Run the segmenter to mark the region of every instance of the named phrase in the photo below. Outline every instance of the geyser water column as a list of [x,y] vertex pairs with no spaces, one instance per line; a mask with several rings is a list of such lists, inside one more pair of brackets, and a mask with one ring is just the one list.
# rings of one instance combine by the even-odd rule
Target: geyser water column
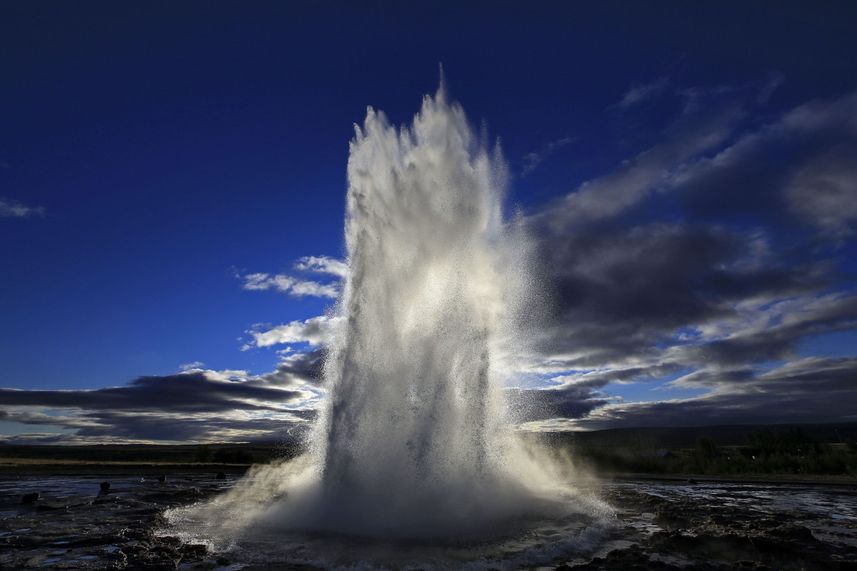
[[[165,515],[181,538],[239,552],[249,560],[311,563],[325,567],[375,561],[395,569],[438,557],[446,562],[427,567],[458,566],[464,559],[509,559],[501,568],[520,568],[555,559],[559,553],[590,545],[610,513],[607,505],[570,487],[567,465],[549,460],[516,438],[503,399],[504,376],[522,344],[515,322],[534,288],[527,275],[527,241],[515,223],[503,219],[501,206],[507,171],[499,152],[490,153],[469,125],[461,108],[448,102],[442,87],[434,97],[426,97],[411,126],[398,129],[371,108],[350,146],[346,227],[349,271],[334,315],[325,368],[326,396],[310,438],[308,452],[296,460],[255,467],[229,491],[199,505],[168,510]],[[463,553],[431,550],[463,535],[479,537]],[[408,538],[409,549],[382,553],[375,548],[392,538]],[[381,538],[379,543],[340,537],[337,533]],[[421,538],[422,551],[414,551],[413,538]]]
[[346,230],[349,271],[339,309],[342,327],[330,348],[325,373],[329,397],[312,441],[321,471],[321,492],[326,512],[341,528],[385,533],[408,532],[473,523],[502,509],[516,484],[511,474],[506,416],[501,390],[502,376],[497,365],[508,331],[511,284],[519,279],[516,271],[501,266],[508,258],[501,208],[507,170],[498,151],[492,156],[474,135],[460,106],[448,102],[442,86],[434,98],[426,97],[411,127],[392,127],[382,113],[370,109],[350,146]]

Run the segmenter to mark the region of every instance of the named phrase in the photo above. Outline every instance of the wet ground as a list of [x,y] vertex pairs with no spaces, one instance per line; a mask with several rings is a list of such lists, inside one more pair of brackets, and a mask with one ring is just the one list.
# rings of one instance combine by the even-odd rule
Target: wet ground
[[659,481],[622,481],[605,486],[604,497],[617,509],[617,526],[607,534],[605,542],[588,562],[578,561],[577,569],[857,569],[857,487],[841,487],[810,485],[663,482]]
[[[301,551],[338,551],[338,561],[347,564],[351,553],[361,553],[352,563],[370,563],[379,549],[401,549],[398,559],[386,560],[389,566],[413,569],[436,567],[582,569],[857,569],[857,487],[783,484],[693,483],[626,479],[603,485],[601,495],[616,509],[616,518],[607,525],[595,527],[566,522],[545,524],[521,536],[476,544],[384,546],[359,539],[306,536]],[[99,475],[48,476],[22,473],[0,475],[0,569],[215,569],[312,568],[309,564],[297,565],[286,553],[251,545],[214,546],[197,541],[169,525],[163,516],[163,510],[204,500],[231,486],[239,475],[198,472],[168,473],[162,482],[157,475]],[[38,493],[39,498],[24,504],[24,495]],[[110,482],[109,490],[101,490],[101,482]]]
[[[201,546],[184,544],[175,538],[158,536],[156,531],[164,525],[162,514],[164,509],[199,501],[229,487],[239,475],[210,473],[171,474],[76,476],[0,475],[0,569],[140,569],[171,569],[192,562],[196,568],[213,569],[229,563]],[[109,482],[109,490],[102,490],[102,482]],[[34,501],[32,494],[40,495]]]

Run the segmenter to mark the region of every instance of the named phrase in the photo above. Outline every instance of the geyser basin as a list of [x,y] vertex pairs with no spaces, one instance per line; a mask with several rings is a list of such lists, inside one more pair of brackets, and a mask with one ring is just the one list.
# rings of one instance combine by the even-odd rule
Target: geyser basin
[[559,525],[575,532],[570,541],[579,543],[581,531],[608,517],[608,507],[570,487],[564,468],[523,447],[515,437],[503,395],[506,372],[522,345],[517,316],[533,288],[527,269],[526,240],[501,214],[507,169],[498,150],[491,154],[475,136],[460,106],[448,102],[442,87],[434,97],[426,97],[410,128],[396,129],[371,108],[350,146],[346,229],[349,270],[337,308],[338,326],[330,340],[324,371],[327,395],[304,458],[290,464],[257,469],[231,492],[205,505],[168,513],[169,519],[194,538],[247,542],[250,537],[292,538],[299,551],[313,544],[297,534],[308,531],[382,538],[448,540],[455,538],[514,537]]

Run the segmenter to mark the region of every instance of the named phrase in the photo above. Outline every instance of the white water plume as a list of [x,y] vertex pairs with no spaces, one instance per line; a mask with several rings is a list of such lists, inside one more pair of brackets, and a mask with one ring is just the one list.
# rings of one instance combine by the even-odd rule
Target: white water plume
[[489,152],[470,127],[460,106],[448,102],[442,86],[435,97],[426,97],[411,126],[395,129],[381,113],[370,109],[350,146],[346,232],[349,269],[337,308],[339,326],[329,346],[324,373],[328,393],[310,441],[309,452],[294,462],[256,469],[230,492],[194,510],[172,512],[173,521],[206,520],[209,532],[216,528],[237,535],[249,529],[321,530],[382,537],[437,537],[465,533],[482,534],[498,532],[508,523],[534,517],[566,517],[570,511],[604,511],[602,503],[571,495],[566,474],[522,446],[514,435],[503,395],[505,372],[523,342],[515,323],[533,285],[528,277],[526,241],[514,223],[504,222],[502,210],[507,171],[499,151]]

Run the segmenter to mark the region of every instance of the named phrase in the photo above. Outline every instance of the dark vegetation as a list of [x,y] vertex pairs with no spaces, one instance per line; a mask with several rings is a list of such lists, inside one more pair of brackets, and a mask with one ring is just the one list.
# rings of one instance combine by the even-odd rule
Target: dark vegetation
[[843,476],[857,478],[857,424],[839,425],[821,425],[750,427],[715,427],[676,429],[644,429],[553,435],[548,439],[561,442],[572,450],[575,458],[599,472],[648,474],[751,475]]

